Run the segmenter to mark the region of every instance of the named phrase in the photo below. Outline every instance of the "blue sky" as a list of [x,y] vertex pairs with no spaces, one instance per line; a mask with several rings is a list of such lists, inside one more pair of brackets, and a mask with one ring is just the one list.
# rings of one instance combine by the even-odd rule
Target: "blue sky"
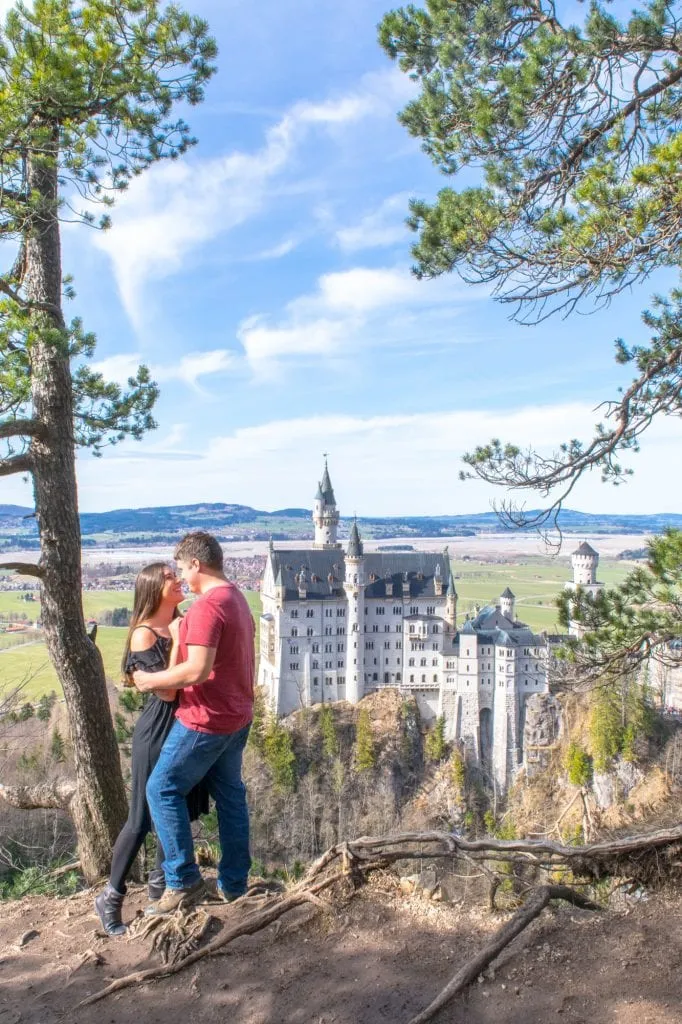
[[[650,283],[594,315],[553,318],[532,329],[511,323],[504,308],[456,278],[420,283],[409,274],[411,233],[403,226],[410,195],[432,196],[443,182],[395,118],[413,87],[388,61],[376,43],[376,25],[389,5],[385,0],[194,0],[186,6],[207,18],[220,46],[219,73],[207,88],[206,102],[187,116],[200,143],[182,161],[157,166],[137,180],[113,211],[113,229],[104,235],[79,226],[64,231],[65,270],[74,273],[77,296],[72,308],[99,337],[96,360],[105,374],[124,379],[140,360],[149,364],[163,391],[156,413],[160,428],[140,443],[126,443],[97,461],[84,454],[78,462],[82,510],[207,501],[241,502],[268,509],[309,505],[326,451],[342,514],[439,514],[487,510],[499,493],[483,484],[458,482],[462,452],[494,436],[543,447],[589,433],[597,405],[629,377],[614,365],[612,341],[621,334],[629,343],[646,338],[638,316],[654,286]],[[654,425],[632,462],[637,474],[626,488],[603,487],[595,475],[577,488],[569,505],[586,511],[678,511],[681,491],[679,472],[671,472],[682,437],[679,421]],[[17,479],[3,481],[3,501],[31,502],[28,486]]]

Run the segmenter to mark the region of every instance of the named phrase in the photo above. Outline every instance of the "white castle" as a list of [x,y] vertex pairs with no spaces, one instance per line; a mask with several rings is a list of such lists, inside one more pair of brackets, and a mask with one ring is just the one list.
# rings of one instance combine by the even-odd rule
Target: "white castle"
[[[532,695],[548,692],[549,649],[553,638],[537,635],[515,616],[515,595],[507,587],[496,604],[483,608],[457,628],[457,595],[447,547],[442,553],[408,552],[365,552],[356,522],[352,527],[345,553],[337,540],[339,516],[327,464],[312,507],[315,536],[312,548],[277,550],[271,542],[261,592],[259,684],[265,688],[277,715],[285,715],[304,705],[345,700],[355,704],[367,694],[389,686],[414,697],[427,722],[444,715],[447,739],[461,741],[471,758],[504,790],[522,762],[526,704]],[[574,555],[574,581],[580,583],[578,564]]]

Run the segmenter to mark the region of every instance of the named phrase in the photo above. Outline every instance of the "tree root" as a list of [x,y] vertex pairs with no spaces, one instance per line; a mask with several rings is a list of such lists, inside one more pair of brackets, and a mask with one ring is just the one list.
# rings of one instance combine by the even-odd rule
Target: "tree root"
[[526,902],[483,949],[466,963],[426,1008],[410,1020],[409,1024],[426,1024],[448,1003],[470,985],[513,939],[517,937],[545,908],[552,899],[562,899],[584,909],[601,910],[599,906],[568,887],[547,885],[536,889]]
[[[209,928],[210,917],[171,923],[154,938],[154,945],[168,961],[117,979],[80,1002],[76,1009],[88,1006],[128,987],[171,976],[206,957],[222,954],[227,946],[241,936],[255,934],[306,903],[326,912],[329,906],[318,898],[321,892],[341,882],[356,890],[370,873],[409,859],[461,858],[485,868],[493,890],[499,877],[489,866],[494,861],[531,868],[534,878],[540,871],[551,872],[562,869],[570,871],[574,877],[591,881],[611,875],[630,878],[639,884],[652,884],[679,867],[678,860],[682,844],[682,827],[626,837],[579,847],[566,846],[547,840],[468,840],[450,833],[437,831],[402,833],[379,838],[365,837],[331,847],[314,862],[302,880],[284,894],[264,897],[263,904],[202,947],[197,947]],[[441,1006],[470,983],[547,905],[551,899],[562,899],[582,908],[599,909],[596,905],[568,886],[544,885],[531,890],[529,898],[486,948],[461,969],[435,1001],[410,1024],[428,1020]],[[234,902],[231,907],[252,905],[248,895]],[[145,937],[153,930],[144,926]]]
[[159,952],[163,965],[180,963],[200,946],[201,941],[212,924],[216,919],[206,911],[200,908],[196,908],[186,911],[181,908],[175,913],[167,916],[154,916],[138,918],[128,931],[131,938],[144,939],[153,934],[152,951]]

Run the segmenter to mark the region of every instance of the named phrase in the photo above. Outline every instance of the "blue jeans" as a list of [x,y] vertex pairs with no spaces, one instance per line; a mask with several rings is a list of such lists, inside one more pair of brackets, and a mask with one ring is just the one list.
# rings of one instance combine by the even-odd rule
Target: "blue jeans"
[[194,858],[194,849],[186,798],[191,789],[204,778],[216,804],[221,848],[221,858],[218,870],[218,884],[228,894],[241,894],[246,891],[248,874],[251,863],[249,851],[249,822],[245,787],[241,779],[242,756],[251,725],[231,734],[212,735],[192,730],[176,721],[167,737],[156,765],[148,781],[146,790],[147,800],[158,837],[166,856],[163,865],[167,886],[173,889],[186,888],[198,881],[201,876]]

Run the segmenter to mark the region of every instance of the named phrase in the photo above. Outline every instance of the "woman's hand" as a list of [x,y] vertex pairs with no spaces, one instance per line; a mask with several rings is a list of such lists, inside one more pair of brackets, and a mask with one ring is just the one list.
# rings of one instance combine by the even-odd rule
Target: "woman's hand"
[[153,681],[156,673],[151,673],[140,670],[134,670],[132,674],[133,683],[138,690],[143,693],[153,689]]

